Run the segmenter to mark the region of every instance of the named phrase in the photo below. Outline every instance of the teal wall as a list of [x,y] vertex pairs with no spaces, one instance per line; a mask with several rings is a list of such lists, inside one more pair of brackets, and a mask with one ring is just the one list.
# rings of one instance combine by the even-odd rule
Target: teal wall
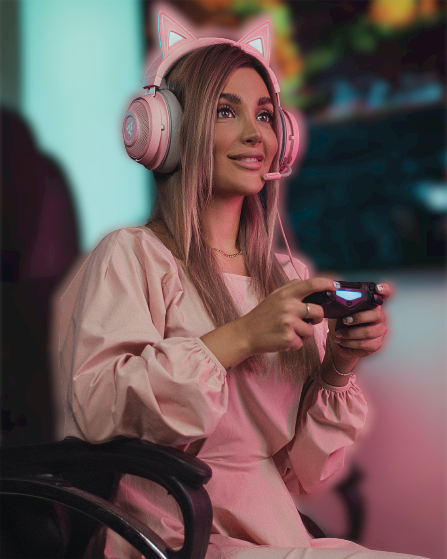
[[64,170],[73,194],[81,235],[81,249],[87,253],[109,232],[120,227],[143,224],[151,210],[152,173],[130,160],[125,152],[121,134],[122,121],[132,96],[142,91],[141,86],[144,69],[144,33],[143,12],[140,0],[21,0],[19,4],[21,111],[30,124],[40,149],[57,160]]

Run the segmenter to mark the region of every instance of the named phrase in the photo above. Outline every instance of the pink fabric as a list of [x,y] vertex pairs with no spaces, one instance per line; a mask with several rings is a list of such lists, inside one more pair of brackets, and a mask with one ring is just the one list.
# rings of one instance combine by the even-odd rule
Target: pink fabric
[[222,554],[221,550],[213,549],[212,544],[207,559],[320,559],[425,559],[418,556],[389,552],[377,551],[372,551],[354,543],[344,540],[329,538],[314,541],[321,545],[316,545],[309,548],[284,548],[264,546],[259,546],[246,549],[238,548],[227,550]]
[[[230,548],[241,549],[262,545],[287,548],[309,548],[319,546],[318,540],[310,540],[289,492],[306,493],[313,491],[343,466],[344,448],[354,442],[365,420],[366,404],[353,374],[347,387],[336,388],[319,379],[306,384],[300,410],[299,405],[303,383],[287,383],[275,377],[275,355],[270,354],[270,371],[239,375],[228,373],[198,337],[214,328],[180,261],[144,226],[118,230],[106,236],[88,258],[63,297],[59,350],[66,409],[66,436],[77,436],[95,444],[123,435],[187,449],[190,443],[204,438],[198,457],[211,465],[213,475],[207,487],[213,505],[214,515],[210,555]],[[151,482],[126,475],[121,480],[116,500],[157,532],[174,548],[182,543],[182,524],[179,509],[163,489]],[[227,285],[242,313],[246,314],[258,303],[249,278],[225,273]],[[140,556],[112,532],[107,535],[106,556],[133,558]],[[315,337],[322,358],[324,353],[327,324],[315,325]],[[297,276],[286,256],[276,255],[291,280]],[[296,259],[295,264],[303,280],[308,277],[306,267]]]

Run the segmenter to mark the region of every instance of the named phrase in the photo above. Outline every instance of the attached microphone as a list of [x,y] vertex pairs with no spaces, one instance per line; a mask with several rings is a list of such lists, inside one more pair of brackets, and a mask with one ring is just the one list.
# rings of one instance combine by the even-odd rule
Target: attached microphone
[[290,175],[292,171],[290,165],[287,163],[285,163],[285,167],[286,167],[285,171],[277,173],[267,173],[263,175],[263,179],[267,181],[270,180],[278,180],[282,178],[282,177],[286,177]]

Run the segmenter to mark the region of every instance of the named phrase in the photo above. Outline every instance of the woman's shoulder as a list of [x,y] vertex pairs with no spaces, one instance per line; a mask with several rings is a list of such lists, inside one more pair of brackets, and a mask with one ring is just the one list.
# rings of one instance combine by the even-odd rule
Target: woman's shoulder
[[108,233],[98,244],[89,256],[90,260],[105,271],[110,265],[125,264],[132,269],[136,267],[145,270],[145,272],[157,270],[158,274],[162,277],[178,271],[177,263],[172,253],[162,242],[155,233],[145,226],[137,226],[133,227],[125,227]]
[[[178,268],[176,260],[172,254],[154,234],[144,226],[137,227],[127,227],[115,230],[105,235],[88,255],[83,254],[75,264],[59,290],[61,303],[64,307],[65,315],[70,317],[79,293],[83,293],[84,297],[97,296],[103,288],[108,292],[112,289],[122,290],[124,285],[128,289],[142,290],[147,294],[151,285],[152,290],[158,291],[156,286],[168,286],[171,282],[178,283]],[[67,309],[72,309],[67,315]]]
[[309,272],[307,266],[302,261],[298,259],[293,257],[293,266],[291,262],[289,255],[275,253],[278,261],[283,268],[286,274],[290,280],[296,279],[305,280],[309,278]]

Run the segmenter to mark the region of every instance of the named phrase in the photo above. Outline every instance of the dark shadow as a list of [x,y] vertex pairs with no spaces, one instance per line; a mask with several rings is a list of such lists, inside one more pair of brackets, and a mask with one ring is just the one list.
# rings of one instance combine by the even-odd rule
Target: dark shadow
[[2,446],[9,446],[52,441],[55,433],[54,408],[51,392],[51,363],[49,346],[50,310],[51,296],[79,253],[78,228],[73,203],[65,176],[58,164],[37,149],[28,125],[17,114],[1,108],[1,303],[1,386]]

